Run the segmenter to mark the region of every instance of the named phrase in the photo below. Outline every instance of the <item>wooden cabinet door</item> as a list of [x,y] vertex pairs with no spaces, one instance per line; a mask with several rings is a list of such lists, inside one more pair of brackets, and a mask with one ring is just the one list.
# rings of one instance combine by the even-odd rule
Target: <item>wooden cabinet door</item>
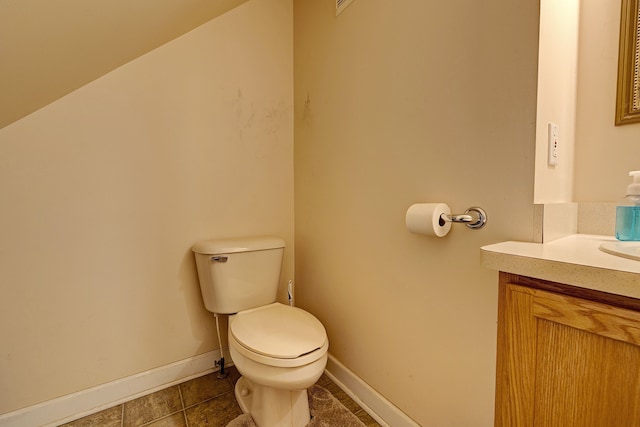
[[501,282],[500,287],[500,300],[496,397],[496,426],[511,427],[573,427],[621,427],[640,426],[640,312],[582,299]]

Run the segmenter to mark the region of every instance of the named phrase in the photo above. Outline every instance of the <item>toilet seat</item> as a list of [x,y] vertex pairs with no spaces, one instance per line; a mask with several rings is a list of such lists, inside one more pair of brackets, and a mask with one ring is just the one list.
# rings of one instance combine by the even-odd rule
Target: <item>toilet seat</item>
[[229,340],[239,353],[257,362],[272,366],[285,367],[292,367],[305,365],[321,358],[328,351],[328,342],[325,329],[321,322],[309,313],[301,309],[284,305],[279,303],[274,303],[269,305],[243,311],[231,316],[229,320]]

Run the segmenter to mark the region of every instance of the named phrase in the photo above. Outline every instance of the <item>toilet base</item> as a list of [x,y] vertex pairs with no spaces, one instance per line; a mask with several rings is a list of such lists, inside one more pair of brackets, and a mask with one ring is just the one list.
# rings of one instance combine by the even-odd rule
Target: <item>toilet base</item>
[[258,427],[303,427],[310,422],[310,417],[307,390],[282,390],[256,384],[242,376],[237,382],[235,388],[235,396],[243,412],[250,414]]

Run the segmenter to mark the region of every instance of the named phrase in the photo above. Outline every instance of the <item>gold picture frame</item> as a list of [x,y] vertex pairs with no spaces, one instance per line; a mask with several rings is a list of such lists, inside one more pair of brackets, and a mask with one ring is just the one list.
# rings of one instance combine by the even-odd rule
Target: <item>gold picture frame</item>
[[621,125],[640,122],[640,17],[639,0],[622,0],[622,6],[619,51],[617,92],[616,113],[616,126]]

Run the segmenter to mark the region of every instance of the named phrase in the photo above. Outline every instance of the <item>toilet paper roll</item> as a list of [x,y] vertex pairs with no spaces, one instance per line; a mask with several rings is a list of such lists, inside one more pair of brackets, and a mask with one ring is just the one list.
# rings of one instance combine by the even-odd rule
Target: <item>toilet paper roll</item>
[[430,236],[441,237],[445,236],[451,228],[451,222],[441,221],[441,214],[451,214],[450,208],[445,203],[420,203],[418,204],[413,204],[407,211],[405,220],[407,229],[413,233],[422,234]]

